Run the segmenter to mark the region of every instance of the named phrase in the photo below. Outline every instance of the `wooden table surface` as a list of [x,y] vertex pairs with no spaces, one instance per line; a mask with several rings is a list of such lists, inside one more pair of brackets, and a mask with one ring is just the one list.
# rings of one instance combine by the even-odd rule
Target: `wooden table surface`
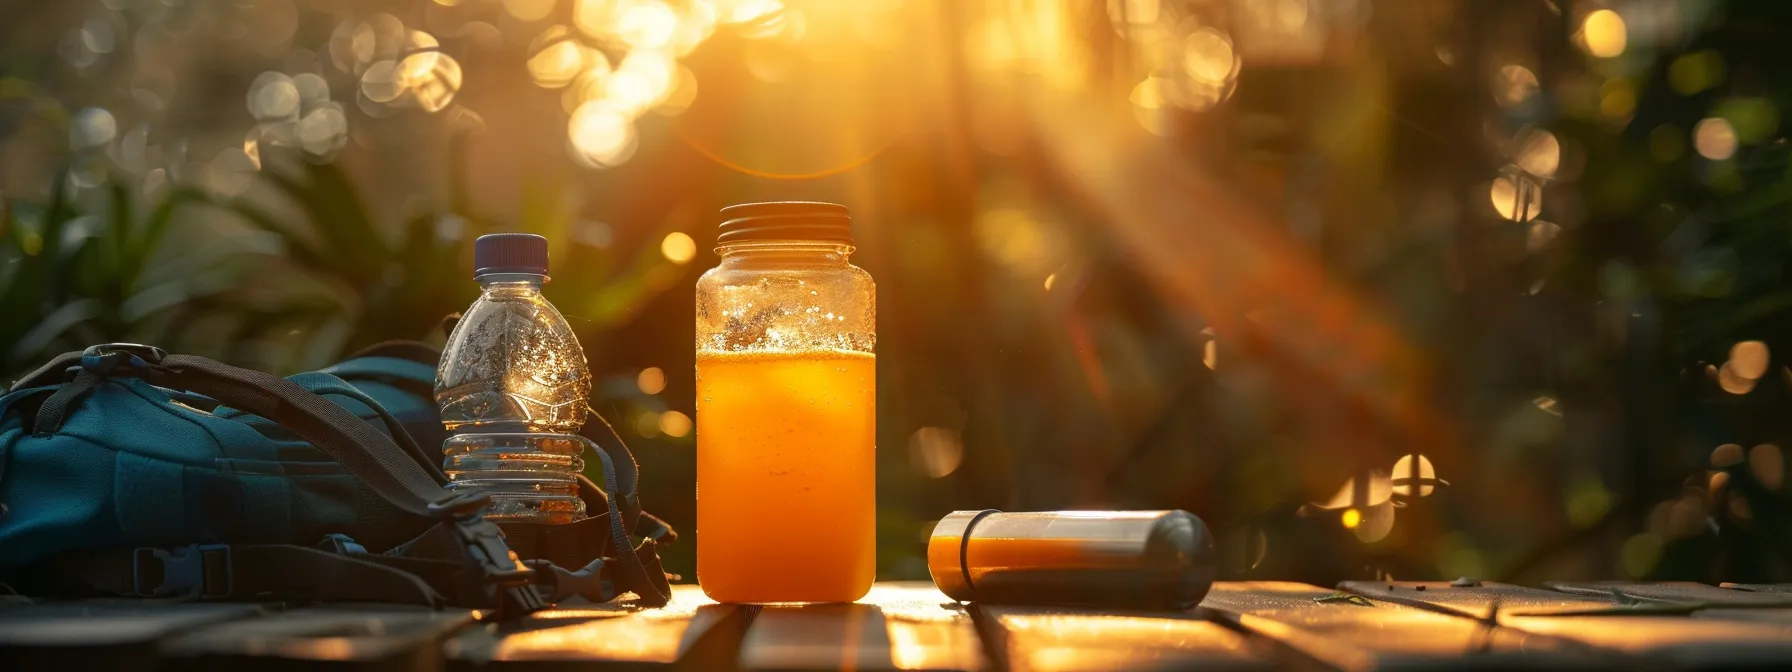
[[880,583],[860,603],[799,606],[741,606],[712,603],[693,585],[676,586],[671,606],[641,610],[626,603],[556,608],[511,625],[482,624],[469,610],[432,611],[380,605],[341,605],[283,608],[277,605],[175,604],[117,600],[42,604],[0,603],[0,670],[347,668],[416,670],[494,668],[593,670],[670,668],[702,670],[1038,670],[1371,669],[1397,667],[1600,668],[1639,669],[1767,667],[1792,670],[1792,586],[1673,583],[1554,583],[1544,587],[1434,582],[1347,582],[1335,589],[1285,582],[1219,583],[1199,608],[1186,612],[1136,612],[957,604],[924,583]]

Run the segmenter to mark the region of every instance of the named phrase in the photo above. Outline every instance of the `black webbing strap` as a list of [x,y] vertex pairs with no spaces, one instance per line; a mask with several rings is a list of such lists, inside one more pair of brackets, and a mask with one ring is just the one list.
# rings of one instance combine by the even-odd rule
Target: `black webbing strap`
[[[580,474],[581,492],[589,504],[601,505],[606,511],[582,520],[565,524],[501,523],[502,528],[520,557],[552,563],[554,569],[596,565],[595,560],[605,559],[603,566],[616,588],[635,593],[646,606],[663,606],[669,602],[670,587],[657,555],[658,544],[674,541],[677,535],[656,518],[650,534],[639,546],[633,544],[614,497],[601,497],[601,492],[615,491],[616,477],[609,452],[597,450],[598,456],[604,466],[605,484],[612,489],[601,491]],[[439,531],[432,529],[386,553],[385,557],[432,560],[453,557],[457,549]],[[538,576],[538,583],[552,577]]]
[[622,514],[621,521],[626,529],[632,528],[642,509],[638,496],[639,476],[638,463],[616,430],[594,409],[588,409],[586,423],[582,428],[580,434],[597,446],[607,468],[613,468],[616,477],[614,482],[606,482],[604,493],[616,495],[611,499],[620,499],[616,504]]
[[[569,523],[557,524],[499,521],[508,546],[526,561],[546,561],[564,567],[579,567],[607,554],[610,541],[609,513],[601,512],[597,515]],[[388,557],[456,559],[462,556],[459,547],[440,527],[432,527],[413,539],[385,553]]]
[[530,560],[544,560],[563,567],[579,567],[605,555],[609,543],[610,523],[608,511],[570,523],[556,524],[518,522],[504,522],[500,524],[512,549],[517,551],[520,557]]
[[[440,486],[420,464],[384,434],[345,409],[287,379],[194,356],[164,355],[157,349],[127,343],[89,347],[79,359],[83,372],[75,376],[136,377],[158,386],[192,391],[270,420],[290,430],[332,458],[380,496],[403,511],[440,520],[459,543],[470,566],[476,568],[492,594],[492,604],[499,618],[515,617],[546,607],[529,584],[534,572],[520,562],[503,541],[502,532],[480,514],[490,497],[480,492],[452,493]],[[78,394],[67,398],[70,405],[78,399]]]
[[39,407],[33,423],[32,430],[35,436],[47,436],[58,431],[68,412],[80,399],[103,381],[101,377],[90,371],[80,370],[74,378],[46,398]]
[[653,541],[660,545],[670,545],[677,542],[678,534],[668,523],[648,512],[642,511],[634,527],[635,536],[644,537]]
[[[356,401],[369,408],[388,429],[388,433],[398,447],[413,458],[438,485],[446,485],[447,479],[440,466],[439,455],[434,455],[422,448],[406,430],[403,423],[369,395],[343,380],[340,384],[334,383],[306,387],[314,395],[337,395]],[[301,374],[305,376],[328,374]]]
[[77,365],[82,358],[82,353],[75,353],[71,352],[56,356],[49,362],[16,381],[9,389],[15,390],[52,384],[67,381],[67,370],[71,367]]
[[[611,496],[607,498],[610,523],[610,547],[614,556],[621,561],[614,563],[619,569],[616,579],[618,585],[637,594],[645,605],[659,607],[669,603],[670,587],[662,570],[649,571],[639,555],[644,551],[653,558],[653,563],[657,568],[658,560],[654,541],[645,541],[638,549],[630,540],[630,536],[617,502],[622,496]],[[609,452],[601,448],[596,451],[602,462],[605,493],[617,493],[617,467]],[[600,424],[608,429],[609,425],[594,413]],[[631,469],[633,460],[630,455]]]
[[185,547],[73,552],[58,556],[53,562],[58,575],[81,582],[87,588],[117,596],[191,599],[337,602],[341,601],[393,603],[440,607],[444,603],[441,595],[419,576],[374,562],[306,547],[286,545],[195,545]]

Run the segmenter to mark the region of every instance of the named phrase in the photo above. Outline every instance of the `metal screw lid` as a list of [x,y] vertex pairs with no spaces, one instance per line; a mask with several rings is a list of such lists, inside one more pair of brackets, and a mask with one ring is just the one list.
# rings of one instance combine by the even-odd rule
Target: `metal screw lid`
[[845,206],[830,203],[793,201],[740,204],[723,208],[720,212],[724,220],[720,225],[717,240],[719,244],[761,240],[812,241],[852,244],[851,218]]

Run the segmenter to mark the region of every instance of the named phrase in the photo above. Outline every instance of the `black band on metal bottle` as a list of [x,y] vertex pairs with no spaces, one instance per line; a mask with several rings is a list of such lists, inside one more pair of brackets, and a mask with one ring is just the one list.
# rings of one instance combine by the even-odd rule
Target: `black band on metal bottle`
[[986,509],[980,511],[966,523],[961,535],[961,543],[959,556],[960,568],[966,586],[975,598],[976,590],[968,566],[968,549],[972,536],[972,532],[976,523],[986,516],[1001,512],[994,509]]

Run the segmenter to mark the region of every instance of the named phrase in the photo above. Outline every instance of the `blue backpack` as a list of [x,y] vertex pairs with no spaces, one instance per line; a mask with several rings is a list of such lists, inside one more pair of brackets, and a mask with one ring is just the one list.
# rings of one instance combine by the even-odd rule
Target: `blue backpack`
[[416,342],[379,345],[327,369],[284,378],[137,344],[108,344],[62,355],[17,382],[0,400],[0,582],[21,594],[51,596],[132,596],[210,600],[391,602],[495,609],[500,617],[519,615],[574,597],[602,602],[633,591],[645,605],[664,605],[670,592],[656,549],[677,539],[673,530],[638,507],[636,463],[619,437],[596,415],[585,430],[603,464],[604,488],[579,477],[591,517],[568,524],[494,523],[481,517],[488,495],[446,490],[437,448],[445,436],[432,399],[436,351]]

